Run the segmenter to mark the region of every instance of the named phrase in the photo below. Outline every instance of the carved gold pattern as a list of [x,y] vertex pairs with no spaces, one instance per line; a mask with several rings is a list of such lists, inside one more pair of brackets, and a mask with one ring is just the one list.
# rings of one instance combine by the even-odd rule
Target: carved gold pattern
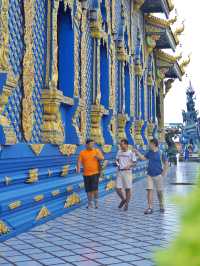
[[105,114],[107,114],[107,112],[103,106],[101,105],[94,105],[92,106],[91,115],[91,131],[90,135],[92,139],[95,139],[95,142],[102,145],[104,144],[104,140],[102,131],[101,122],[102,116]]
[[10,231],[8,227],[6,225],[1,219],[0,221],[0,235],[5,234],[6,234]]
[[13,128],[10,123],[11,122],[7,119],[8,118],[2,115],[0,115],[0,125],[2,126],[4,133],[4,134],[6,138],[6,144],[10,145],[12,144],[16,144],[17,142],[17,138]]
[[56,197],[57,196],[60,194],[60,190],[58,189],[59,190],[55,190],[51,192],[52,196]]
[[102,149],[104,153],[110,153],[112,150],[112,145],[111,145],[106,144],[102,146]]
[[47,90],[43,90],[42,99],[43,106],[44,110],[43,118],[42,131],[42,138],[43,142],[47,143],[49,142],[53,144],[61,144],[64,142],[65,134],[60,112],[60,103],[62,102],[63,96],[62,92],[56,89],[51,89]]
[[41,220],[41,219],[46,217],[50,215],[50,213],[48,209],[46,208],[48,207],[43,206],[36,217],[36,221]]
[[127,115],[123,114],[118,114],[118,118],[117,116],[118,122],[118,141],[120,141],[122,139],[126,138],[125,127],[128,120],[128,119]]
[[143,146],[144,144],[143,139],[141,134],[142,130],[142,129],[144,122],[143,120],[137,120],[134,122],[135,130],[135,142],[139,145]]
[[145,0],[134,0],[134,9],[135,11],[139,11],[139,10],[143,4],[144,4]]
[[25,34],[24,39],[26,48],[25,50],[25,54],[23,60],[23,88],[24,96],[22,100],[22,126],[25,140],[28,142],[32,139],[33,120],[34,108],[32,96],[33,90],[35,85],[34,76],[34,64],[33,43],[34,43],[33,36],[33,30],[35,11],[35,0],[28,0],[23,2],[24,6],[24,10],[25,18],[24,17],[25,25]]
[[181,26],[175,30],[174,35],[176,42],[178,45],[180,43],[179,38],[180,35],[184,32],[185,28],[184,21]]
[[153,137],[153,131],[155,126],[154,125],[152,122],[148,122],[147,128],[148,140],[151,140]]
[[37,202],[42,201],[44,199],[44,195],[42,194],[40,195],[38,195],[34,197],[34,201]]
[[68,175],[69,167],[69,165],[64,165],[62,168],[62,170],[60,174],[60,176],[64,177]]
[[64,208],[69,208],[80,203],[81,202],[80,197],[77,193],[73,193],[72,195],[68,196],[65,203]]
[[191,54],[190,56],[189,54],[188,59],[184,60],[180,65],[181,70],[184,75],[185,73],[185,66],[186,68],[189,64],[191,60]]
[[38,169],[30,169],[29,172],[29,176],[27,180],[26,179],[26,183],[34,183],[38,181]]
[[12,210],[17,208],[21,206],[22,202],[19,200],[14,202],[13,202],[8,205],[10,207],[8,208]]
[[59,146],[59,151],[60,149],[61,154],[69,156],[74,154],[76,153],[77,147],[76,145],[68,144],[63,144]]
[[116,186],[115,181],[112,180],[106,184],[105,189],[107,191],[113,190],[115,187]]
[[31,144],[30,146],[31,148],[37,156],[40,154],[44,147],[44,144]]
[[110,85],[110,89],[109,93],[110,95],[109,100],[110,98],[109,105],[110,109],[115,110],[115,98],[116,76],[116,69],[115,65],[116,59],[115,46],[114,41],[111,41],[110,50],[110,57],[109,72],[110,80],[109,78]]
[[1,32],[0,39],[0,71],[5,71],[6,73],[9,69],[8,57],[9,51],[8,53],[9,45],[9,34],[8,19],[9,1],[7,0],[3,0],[1,1],[0,16],[0,34]]

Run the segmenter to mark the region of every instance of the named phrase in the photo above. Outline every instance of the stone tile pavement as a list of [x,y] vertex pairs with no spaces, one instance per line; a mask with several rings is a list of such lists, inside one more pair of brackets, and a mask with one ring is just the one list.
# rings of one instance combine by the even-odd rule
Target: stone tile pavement
[[33,266],[46,265],[97,266],[102,265],[125,266],[150,266],[154,265],[153,258],[153,252],[159,248],[165,248],[179,229],[179,222],[180,210],[171,200],[172,194],[181,195],[186,195],[192,188],[192,186],[180,185],[172,185],[171,182],[193,182],[195,178],[198,167],[198,163],[181,163],[176,167],[172,167],[165,181],[166,185],[166,210],[165,214],[160,214],[158,210],[158,204],[155,197],[155,211],[153,215],[146,216],[142,213],[146,205],[145,179],[134,184],[134,198],[132,201],[128,212],[120,211],[117,209],[118,199],[114,193],[100,200],[100,208],[97,210],[87,210],[83,207],[38,227],[0,244],[0,266],[7,266],[11,265],[22,266]]

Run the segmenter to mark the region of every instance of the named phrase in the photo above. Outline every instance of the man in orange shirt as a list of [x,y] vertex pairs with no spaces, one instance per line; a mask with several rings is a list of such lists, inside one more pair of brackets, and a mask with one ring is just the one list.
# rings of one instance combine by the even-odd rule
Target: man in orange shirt
[[86,149],[80,152],[80,153],[77,164],[77,172],[80,173],[81,165],[83,166],[83,173],[85,189],[88,199],[88,204],[87,208],[93,207],[93,202],[92,204],[93,200],[95,204],[95,208],[98,208],[98,188],[100,172],[100,161],[105,159],[104,158],[104,157],[100,150],[94,148],[94,141],[90,139],[89,138],[86,142]]

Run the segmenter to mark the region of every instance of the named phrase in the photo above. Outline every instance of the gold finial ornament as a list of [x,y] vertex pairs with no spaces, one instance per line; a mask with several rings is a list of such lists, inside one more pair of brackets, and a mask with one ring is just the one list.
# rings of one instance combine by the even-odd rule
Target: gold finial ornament
[[50,215],[50,213],[48,209],[46,208],[48,207],[43,206],[36,217],[36,221],[41,220],[41,219],[46,217]]

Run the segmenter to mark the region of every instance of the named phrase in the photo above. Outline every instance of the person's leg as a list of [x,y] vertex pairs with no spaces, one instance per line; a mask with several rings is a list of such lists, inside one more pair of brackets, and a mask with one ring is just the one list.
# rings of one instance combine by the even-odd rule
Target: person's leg
[[128,209],[128,205],[130,201],[132,192],[131,189],[132,191],[132,185],[133,177],[131,172],[129,171],[125,172],[124,171],[123,180],[123,184],[125,189],[126,195],[126,201],[124,209],[126,212]]
[[87,208],[93,207],[92,206],[93,193],[91,192],[90,177],[91,176],[84,176],[84,182],[85,190],[87,194],[88,204],[87,203]]
[[125,203],[125,198],[122,188],[123,187],[122,184],[122,178],[120,173],[117,174],[116,185],[116,192],[119,197],[120,197],[121,201],[118,207],[121,208],[122,208]]
[[164,212],[164,203],[163,188],[163,178],[160,174],[160,176],[155,177],[155,181],[156,185],[157,195],[159,203],[161,213],[162,212]]
[[93,195],[93,199],[95,204],[95,208],[98,208],[98,193],[99,195],[98,191],[99,179],[99,175],[94,175],[92,178],[92,185]]
[[148,207],[145,211],[144,213],[147,214],[151,214],[153,211],[153,178],[151,176],[147,176],[147,199]]

